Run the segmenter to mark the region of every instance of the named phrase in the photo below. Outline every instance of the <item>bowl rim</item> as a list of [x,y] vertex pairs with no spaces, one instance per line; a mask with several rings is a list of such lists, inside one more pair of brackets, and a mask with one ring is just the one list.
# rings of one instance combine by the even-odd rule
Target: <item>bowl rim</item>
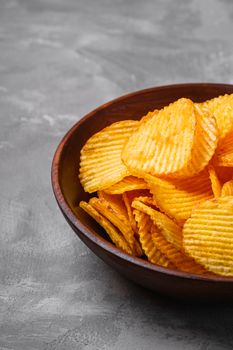
[[71,223],[74,226],[93,243],[99,246],[110,254],[115,255],[119,258],[129,263],[144,269],[164,274],[168,276],[184,279],[203,281],[213,283],[233,283],[233,277],[215,276],[204,276],[163,267],[149,262],[140,258],[128,255],[122,251],[110,242],[105,239],[83,224],[75,215],[67,202],[60,186],[60,181],[59,172],[60,162],[64,149],[66,148],[70,138],[82,124],[96,113],[117,102],[120,102],[126,100],[130,97],[153,92],[157,90],[164,90],[172,88],[198,87],[202,88],[207,87],[232,87],[233,91],[233,84],[213,83],[200,83],[196,82],[194,83],[170,84],[169,85],[157,86],[135,91],[127,94],[122,95],[103,104],[94,109],[85,115],[68,130],[59,143],[53,157],[51,169],[51,181],[54,195],[58,205],[62,211]]

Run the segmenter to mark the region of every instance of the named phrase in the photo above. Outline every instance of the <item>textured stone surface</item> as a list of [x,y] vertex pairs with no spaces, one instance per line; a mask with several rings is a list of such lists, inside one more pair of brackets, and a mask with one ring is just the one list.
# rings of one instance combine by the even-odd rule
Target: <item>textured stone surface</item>
[[163,350],[176,349],[187,349],[212,350],[233,348],[233,307],[183,304],[162,298],[130,283],[107,266],[89,251],[68,227],[58,209],[52,194],[50,182],[50,167],[53,154],[62,135],[84,114],[96,106],[124,93],[150,86],[179,82],[202,81],[233,82],[233,1],[210,0],[97,0],[0,0],[0,187],[1,191],[0,202],[1,232],[0,253],[0,349],[22,350],[121,349]]

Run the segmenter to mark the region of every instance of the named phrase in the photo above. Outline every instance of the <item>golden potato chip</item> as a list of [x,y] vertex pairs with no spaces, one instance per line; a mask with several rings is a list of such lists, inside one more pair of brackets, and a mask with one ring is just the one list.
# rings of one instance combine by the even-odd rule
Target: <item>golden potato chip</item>
[[219,142],[214,159],[215,164],[219,166],[232,167],[233,167],[233,131],[228,134],[222,139]]
[[137,130],[133,132],[131,136],[126,143],[122,152],[122,159],[132,174],[137,175],[142,177],[146,172],[155,175],[164,175],[176,173],[185,167],[190,159],[194,140],[196,120],[194,104],[191,100],[182,98],[161,110],[154,116],[146,122],[141,125]]
[[129,177],[126,177],[119,182],[109,187],[104,190],[106,193],[115,194],[121,194],[125,192],[136,190],[147,189],[148,187],[147,183],[143,179],[132,176],[127,176]]
[[88,214],[101,226],[103,227],[108,235],[112,241],[118,248],[131,255],[133,255],[133,252],[128,243],[125,239],[121,234],[118,229],[111,224],[108,220],[97,211],[88,203],[84,202],[86,201],[81,201],[79,205]]
[[207,272],[202,266],[197,263],[183,252],[175,247],[175,246],[166,240],[164,236],[160,233],[156,226],[151,227],[151,233],[152,239],[155,245],[169,260],[169,261],[173,263],[175,267],[182,271],[187,272],[199,274],[203,274]]
[[200,204],[192,213],[190,218],[185,222],[183,230],[183,242],[186,253],[195,259],[195,261],[204,266],[208,270],[221,275],[229,276],[233,276],[233,223],[233,196],[221,197],[210,200]]
[[134,219],[133,212],[131,205],[132,201],[129,195],[130,192],[126,192],[122,194],[122,198],[124,202],[125,206],[127,210],[128,215],[130,223],[131,223],[131,226],[134,232],[136,233],[137,231],[136,223]]
[[221,195],[222,197],[229,196],[233,196],[233,180],[229,180],[231,181],[228,181],[225,183],[224,184],[221,191]]
[[195,132],[194,141],[192,149],[191,156],[185,168],[179,171],[176,175],[176,177],[189,177],[194,176],[204,169],[210,160],[213,156],[218,142],[218,131],[216,121],[213,115],[207,112],[197,104],[195,104],[196,125]]
[[98,197],[105,200],[110,203],[111,207],[113,207],[114,211],[117,212],[118,212],[126,218],[127,218],[127,210],[124,203],[122,196],[122,195],[111,194],[107,193],[104,191],[98,191],[97,193]]
[[210,181],[207,170],[203,172],[194,177],[183,179],[173,179],[167,180],[158,178],[150,175],[146,175],[145,179],[148,183],[155,202],[157,206],[161,211],[166,213],[169,217],[174,218],[181,226],[190,215],[193,208],[203,201],[213,197],[213,195]]
[[132,203],[134,199],[140,196],[147,194],[147,191],[139,190],[136,190],[132,191],[123,193],[122,197],[126,208],[128,213],[129,220],[132,228],[135,233],[137,233],[137,226],[133,213]]
[[121,159],[121,153],[124,145],[133,131],[134,131],[138,128],[139,122],[131,120],[126,120],[117,122],[105,128],[88,139],[88,140],[81,150],[80,165],[80,181],[86,192],[93,192],[105,189],[120,181],[125,177],[130,175],[129,171],[123,163]]
[[156,203],[154,200],[154,198],[150,196],[138,196],[140,197],[135,197],[135,201],[136,200],[143,203],[144,204],[153,208],[157,208]]
[[233,94],[229,95],[225,94],[227,95],[217,97],[201,104],[206,109],[215,117],[217,122],[217,126],[219,130],[220,139],[224,138],[229,132],[233,131]]
[[140,123],[144,123],[151,119],[153,119],[151,118],[158,114],[159,110],[155,110],[153,111],[148,112],[145,116],[144,116],[140,119]]
[[[118,213],[118,217],[114,219],[117,220],[121,220],[126,226],[126,227],[130,225],[131,223],[131,217],[128,215],[130,214],[125,204],[126,204],[124,199],[122,195],[117,195],[109,194],[104,191],[98,191],[97,193],[99,198],[101,198],[105,200],[109,205],[109,209],[113,212],[110,214],[117,213]],[[132,240],[132,247],[134,252],[136,256],[142,256],[142,250],[135,236]],[[143,193],[146,191],[140,190],[136,191],[132,191],[128,193],[135,193],[135,195],[138,195]],[[116,225],[116,221],[115,221],[111,223],[115,223]],[[119,226],[119,227],[121,231],[121,226]],[[132,230],[133,228],[131,224]]]
[[103,198],[91,198],[89,203],[90,203],[93,208],[97,210],[100,214],[108,219],[113,225],[117,227],[124,237],[125,239],[129,244],[132,250],[134,247],[135,240],[134,237],[134,233],[129,222],[127,213],[126,211],[126,216],[120,209],[120,211],[117,209],[115,205],[108,201]]
[[137,234],[138,233],[137,226],[133,213],[133,210],[131,206],[131,202],[129,196],[128,197],[128,192],[124,192],[122,196],[126,207],[127,209],[129,220],[132,228],[135,234]]
[[172,243],[175,246],[179,249],[181,249],[182,245],[182,228],[164,214],[142,203],[137,200],[134,200],[132,204],[133,208],[137,209],[137,210],[141,211],[149,216],[155,225],[164,236],[168,242]]
[[160,266],[167,267],[171,267],[172,265],[165,255],[160,252],[155,246],[152,240],[151,233],[151,228],[153,225],[152,221],[149,216],[140,211],[139,211],[135,209],[134,211],[135,219],[137,223],[138,227],[139,239],[143,250],[149,261],[155,264],[162,265]]
[[217,174],[213,165],[210,165],[208,166],[209,176],[211,183],[213,193],[216,198],[220,196],[221,194],[222,187],[217,175]]

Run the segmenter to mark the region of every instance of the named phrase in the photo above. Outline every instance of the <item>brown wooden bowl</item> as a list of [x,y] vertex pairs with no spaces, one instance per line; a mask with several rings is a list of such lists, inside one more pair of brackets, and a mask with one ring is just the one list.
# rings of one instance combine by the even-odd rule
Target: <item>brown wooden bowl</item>
[[176,297],[199,300],[216,300],[233,301],[233,278],[217,277],[205,277],[161,267],[150,263],[142,259],[130,256],[116,248],[108,239],[102,228],[78,206],[81,200],[87,200],[91,196],[84,192],[78,177],[80,150],[89,137],[103,128],[116,121],[127,119],[138,119],[150,110],[160,108],[181,97],[186,97],[198,102],[228,93],[233,93],[233,85],[200,83],[185,84],[157,87],[135,92],[118,98],[103,105],[91,112],[74,125],[63,138],[55,153],[52,165],[52,186],[58,204],[66,220],[84,243],[100,258],[131,280],[147,288]]

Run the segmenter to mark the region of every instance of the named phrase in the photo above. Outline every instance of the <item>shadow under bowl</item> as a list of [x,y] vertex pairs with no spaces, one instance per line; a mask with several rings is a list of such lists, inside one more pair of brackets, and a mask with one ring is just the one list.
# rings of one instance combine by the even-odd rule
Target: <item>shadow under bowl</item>
[[150,263],[140,258],[130,256],[121,251],[112,244],[102,228],[78,206],[80,201],[89,199],[90,195],[84,192],[78,178],[80,151],[87,140],[95,133],[114,122],[127,119],[137,120],[151,110],[159,109],[182,97],[190,98],[197,103],[227,93],[233,93],[233,85],[222,84],[194,83],[165,86],[152,88],[131,93],[106,103],[85,116],[69,130],[60,143],[55,153],[52,165],[52,186],[58,204],[65,218],[73,230],[86,245],[99,257],[129,279],[145,287],[160,293],[180,298],[205,301],[233,301],[233,278],[201,276],[161,267]]

